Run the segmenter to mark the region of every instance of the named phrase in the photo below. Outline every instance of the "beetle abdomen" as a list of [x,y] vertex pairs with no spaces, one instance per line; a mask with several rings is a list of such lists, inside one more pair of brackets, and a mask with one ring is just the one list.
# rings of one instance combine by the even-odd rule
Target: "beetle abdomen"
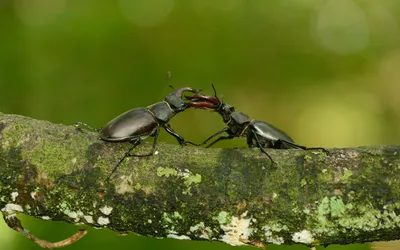
[[148,112],[146,108],[136,108],[126,112],[115,118],[106,124],[99,132],[101,139],[107,141],[127,141],[138,138],[142,140],[149,136],[153,134],[158,124],[152,114]]
[[276,141],[280,139],[283,140],[290,142],[294,142],[286,133],[270,124],[269,124],[265,122],[255,120],[252,125],[253,128],[255,132],[263,138],[266,139],[273,141]]

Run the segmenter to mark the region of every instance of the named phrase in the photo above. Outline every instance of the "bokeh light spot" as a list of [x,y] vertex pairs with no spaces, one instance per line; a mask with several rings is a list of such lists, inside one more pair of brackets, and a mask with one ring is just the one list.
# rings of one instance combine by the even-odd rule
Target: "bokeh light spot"
[[216,9],[224,11],[233,11],[238,9],[242,7],[243,3],[243,0],[206,0],[200,1],[194,0],[196,1],[190,1],[192,2],[192,6],[196,11],[200,11],[206,10],[210,8]]
[[14,7],[17,15],[24,24],[31,26],[41,26],[45,25],[52,24],[66,8],[66,0],[16,0],[14,3]]
[[327,0],[318,10],[315,26],[315,32],[316,36],[322,44],[325,47],[340,54],[349,54],[358,52],[366,48],[369,42],[370,36],[370,31],[367,18],[363,10],[351,0]]
[[168,15],[172,10],[174,6],[174,0],[156,0],[138,1],[124,0],[120,0],[119,3],[120,9],[123,15],[130,21],[136,25],[141,26],[154,26],[163,22]]
[[304,110],[299,116],[297,124],[298,143],[302,142],[306,140],[320,141],[320,144],[306,145],[309,146],[341,147],[347,147],[365,145],[370,145],[379,141],[381,133],[380,129],[381,127],[376,112],[369,107],[374,106],[379,106],[375,96],[368,93],[356,93],[343,96],[339,101],[337,98],[338,92],[333,91],[331,93],[316,99],[314,104],[311,104],[309,109]]

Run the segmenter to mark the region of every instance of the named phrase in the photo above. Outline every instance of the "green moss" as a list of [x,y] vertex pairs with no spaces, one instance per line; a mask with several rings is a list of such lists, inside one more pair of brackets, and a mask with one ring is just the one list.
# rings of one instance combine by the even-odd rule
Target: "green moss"
[[307,154],[307,155],[304,156],[304,160],[307,161],[313,160],[312,159],[312,157],[311,156]]
[[346,181],[349,177],[353,175],[352,171],[348,170],[349,169],[344,169],[344,173],[342,177],[339,179],[342,181]]
[[333,181],[334,175],[333,170],[331,169],[327,170],[329,169],[322,169],[320,173],[317,174],[318,181],[322,183],[328,183]]
[[[77,154],[69,148],[65,147],[57,140],[53,141],[47,140],[38,140],[36,144],[32,150],[23,150],[22,157],[28,160],[29,159],[30,164],[34,165],[37,169],[39,173],[46,173],[47,177],[52,180],[58,178],[60,173],[64,174],[71,173],[77,160]],[[80,159],[80,162],[86,161],[84,159]]]

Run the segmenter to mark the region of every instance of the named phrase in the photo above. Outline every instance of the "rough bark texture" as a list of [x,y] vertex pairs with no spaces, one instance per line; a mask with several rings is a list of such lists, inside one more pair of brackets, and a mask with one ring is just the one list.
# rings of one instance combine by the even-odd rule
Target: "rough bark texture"
[[[302,243],[307,245],[336,244],[391,240],[400,239],[400,146],[385,146],[339,149],[329,149],[329,155],[321,151],[285,150],[267,150],[277,165],[272,165],[268,158],[257,149],[209,149],[161,144],[157,145],[157,154],[151,157],[126,159],[108,183],[104,181],[119,159],[129,147],[129,143],[107,143],[99,140],[94,132],[78,131],[72,126],[59,125],[15,115],[0,114],[0,207],[4,213],[20,212],[40,218],[86,224],[97,227],[104,227],[123,232],[133,232],[143,235],[198,240],[220,240],[232,245],[269,243],[284,244]],[[138,153],[145,153],[151,149],[151,143],[143,143],[134,150]]]

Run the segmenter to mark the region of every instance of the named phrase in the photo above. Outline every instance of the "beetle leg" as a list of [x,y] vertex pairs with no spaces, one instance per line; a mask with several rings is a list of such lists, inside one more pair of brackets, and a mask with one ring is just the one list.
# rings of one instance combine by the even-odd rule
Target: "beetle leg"
[[89,125],[85,123],[81,122],[77,122],[73,125],[78,129],[81,130],[80,126],[81,127],[82,126],[86,128],[87,129],[98,132],[99,130],[100,132],[101,128],[96,128],[92,127]]
[[[228,132],[230,130],[229,127],[226,127],[221,130],[217,132],[211,136],[201,143],[197,144],[192,142],[186,141],[187,144],[190,144],[196,146],[201,146],[205,144],[210,140],[215,137],[224,132]],[[207,146],[208,147],[215,143],[216,143],[216,141]]]
[[219,141],[224,140],[232,139],[236,136],[232,135],[227,135],[229,136],[222,136],[218,137],[218,139],[207,145],[206,148],[209,148],[210,147]]
[[325,152],[326,154],[330,154],[329,153],[325,148],[319,147],[314,147],[310,148],[305,146],[299,145],[295,143],[280,139],[281,140],[276,141],[278,142],[280,141],[282,145],[283,144],[287,144],[295,148],[299,148],[305,150],[321,150]]
[[109,175],[106,179],[106,182],[108,182],[108,181],[113,174],[117,169],[124,159],[129,156],[131,150],[133,150],[136,146],[140,144],[140,139],[135,139],[137,140],[129,142],[132,144],[132,145],[126,153],[119,159],[117,164],[114,167]]
[[106,182],[109,180],[112,175],[117,169],[122,162],[126,157],[146,157],[154,155],[157,140],[159,132],[160,131],[158,125],[155,130],[154,139],[151,152],[146,154],[140,154],[142,155],[136,154],[132,154],[130,153],[136,146],[140,144],[141,140],[139,138],[129,142],[133,145],[128,149],[128,150],[119,160],[117,164],[113,169],[108,177],[107,176]]
[[186,144],[186,142],[183,137],[178,134],[175,132],[173,130],[169,124],[162,125],[162,127],[170,134],[176,138],[181,146],[187,145]]
[[265,151],[260,142],[257,134],[255,131],[251,130],[251,132],[254,136],[255,139],[257,143],[258,148],[260,149],[262,153],[263,153],[270,159],[273,164],[276,164],[273,160],[271,156]]
[[151,152],[146,154],[140,154],[142,155],[136,154],[131,154],[130,152],[133,148],[127,152],[126,156],[124,157],[146,157],[154,155],[156,147],[156,144],[158,137],[160,131],[159,126],[157,126],[154,134],[154,138]]

